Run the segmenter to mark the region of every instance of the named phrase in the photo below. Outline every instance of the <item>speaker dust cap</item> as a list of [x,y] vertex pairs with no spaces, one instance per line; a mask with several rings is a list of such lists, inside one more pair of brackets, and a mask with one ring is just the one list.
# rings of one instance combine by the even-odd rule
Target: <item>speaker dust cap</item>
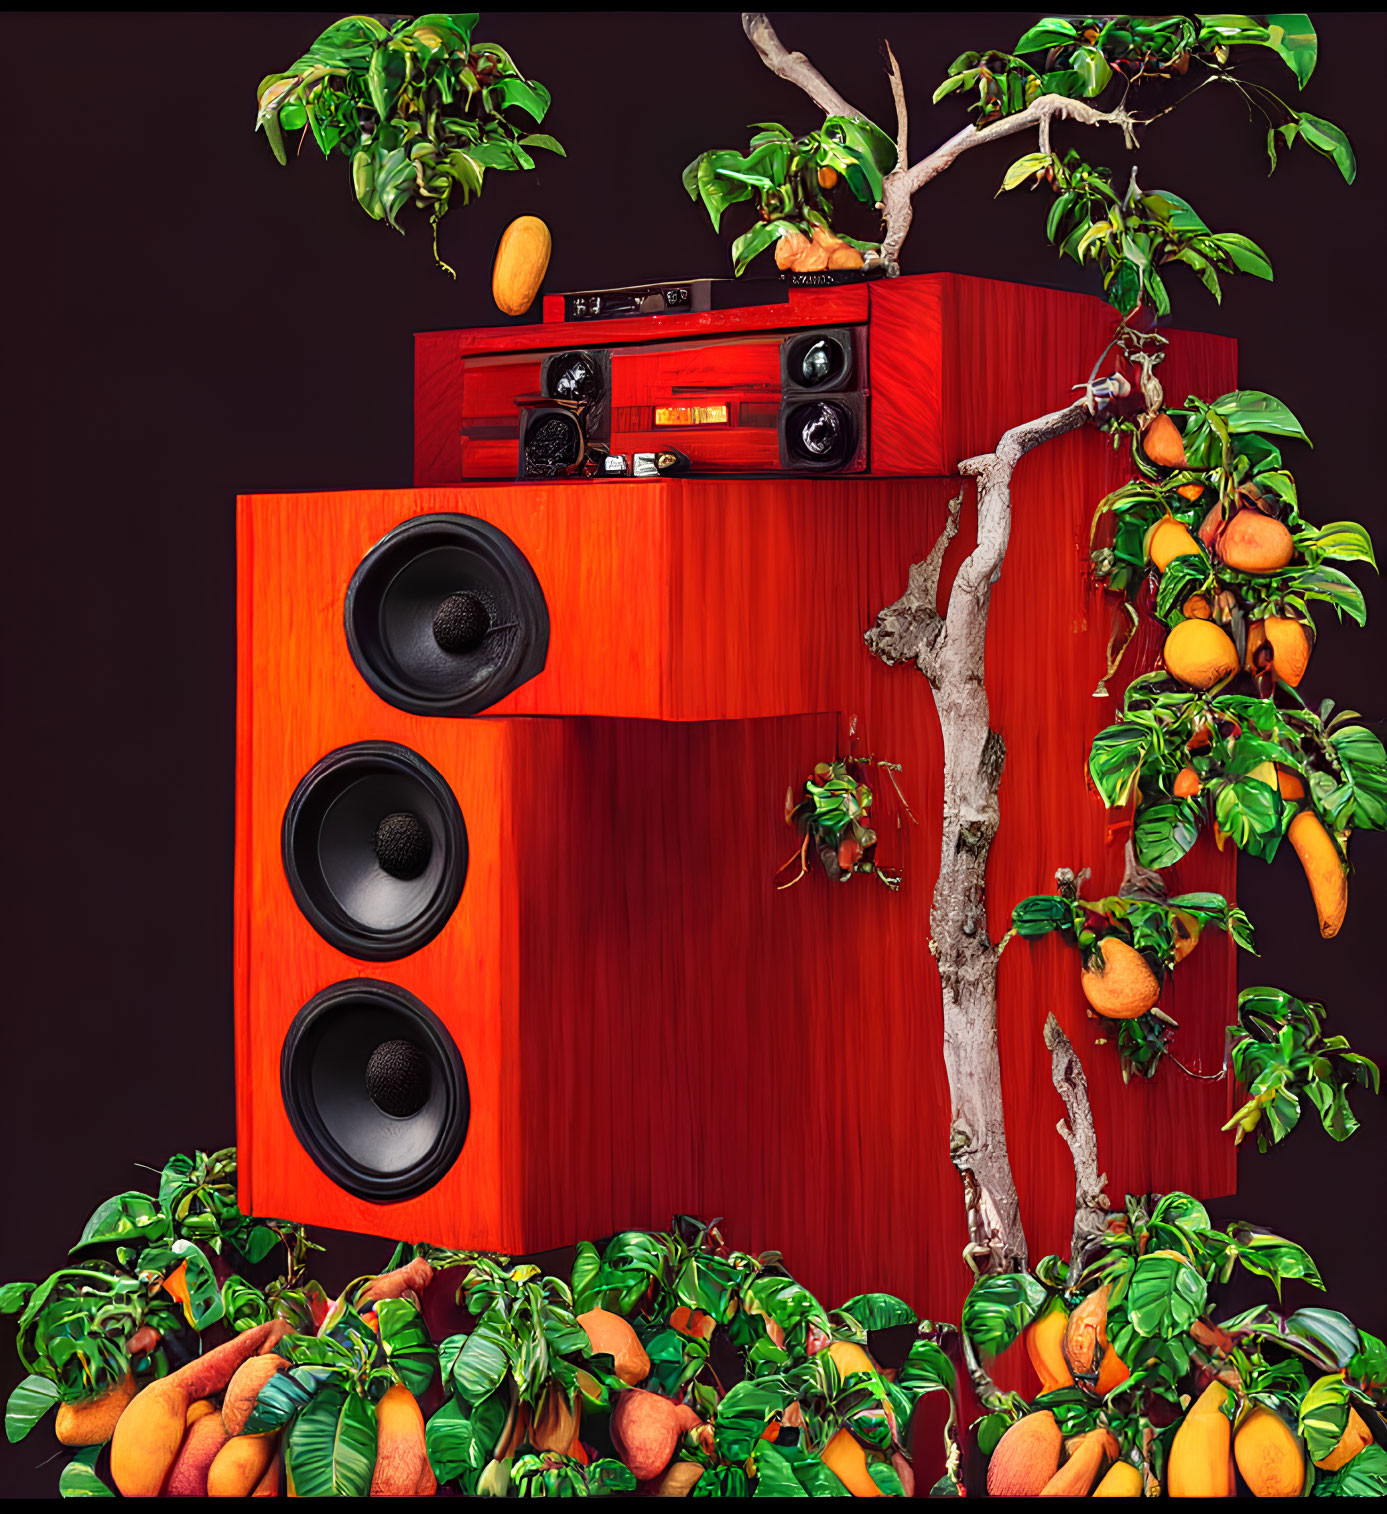
[[419,1000],[399,986],[370,979],[353,979],[333,984],[307,1001],[291,1024],[281,1052],[281,1093],[295,1135],[322,1172],[347,1192],[372,1202],[387,1203],[414,1197],[437,1184],[456,1162],[465,1141],[471,1114],[463,1057],[443,1023]]
[[821,393],[846,389],[852,379],[855,365],[852,332],[847,328],[819,328],[784,338],[780,347],[782,392],[787,394],[796,392]]
[[359,960],[384,961],[408,956],[434,938],[454,912],[465,882],[468,859],[466,827],[455,797],[444,778],[416,752],[391,742],[362,742],[336,750],[320,760],[300,782],[286,809],[282,830],[282,857],[286,876],[299,907],[317,931],[333,946]]
[[510,538],[490,523],[464,514],[438,513],[411,518],[391,531],[363,559],[347,588],[344,626],[352,658],[369,687],[390,705],[416,714],[447,717],[470,716],[491,707],[544,668],[549,640],[549,617],[540,583],[526,557]]

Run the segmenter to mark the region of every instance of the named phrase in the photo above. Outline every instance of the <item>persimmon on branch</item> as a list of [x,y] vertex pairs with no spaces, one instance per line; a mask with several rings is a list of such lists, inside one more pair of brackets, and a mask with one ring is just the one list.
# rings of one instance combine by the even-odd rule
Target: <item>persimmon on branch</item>
[[[1316,41],[1307,17],[1281,17],[1274,28],[1233,16],[1045,20],[1025,33],[1012,52],[966,53],[952,65],[935,98],[976,87],[978,119],[911,164],[903,71],[888,44],[885,54],[897,125],[891,139],[839,93],[804,55],[786,49],[763,13],[744,13],[743,30],[771,72],[800,88],[828,116],[823,131],[795,138],[781,125],[760,128],[748,157],[720,150],[704,154],[686,169],[685,184],[717,223],[727,205],[757,198],[761,222],[733,245],[736,272],[774,243],[778,265],[793,272],[854,266],[868,256],[896,274],[916,192],[974,147],[1034,129],[1038,149],[1011,164],[1001,189],[1044,182],[1055,192],[1046,237],[1082,266],[1097,264],[1108,301],[1121,314],[1112,343],[1139,373],[1144,411],[1134,422],[1136,463],[1148,462],[1139,442],[1152,426],[1173,429],[1155,373],[1165,342],[1152,328],[1171,309],[1159,267],[1184,262],[1217,297],[1220,274],[1243,272],[1270,279],[1270,261],[1246,236],[1211,231],[1187,202],[1172,193],[1142,191],[1134,169],[1125,191],[1116,189],[1110,172],[1054,150],[1051,131],[1057,120],[1119,127],[1130,150],[1150,121],[1128,111],[1128,92],[1144,79],[1203,72],[1202,82],[1231,84],[1267,119],[1269,157],[1299,137],[1335,161],[1348,181],[1355,173],[1351,148],[1337,126],[1292,109],[1263,86],[1241,80],[1230,65],[1232,47],[1246,45],[1275,50],[1303,87],[1315,65]],[[942,983],[945,1060],[952,1104],[949,1153],[962,1178],[969,1233],[965,1255],[978,1272],[1025,1271],[1028,1253],[1006,1144],[996,1016],[997,947],[987,937],[986,864],[999,821],[998,790],[1006,753],[1002,735],[991,728],[985,684],[985,642],[992,586],[1002,571],[1010,532],[1012,475],[1028,451],[1084,424],[1132,390],[1120,372],[1100,380],[1103,352],[1073,403],[1010,429],[991,453],[962,462],[958,472],[977,481],[977,541],[955,578],[942,614],[937,597],[944,551],[957,532],[963,493],[951,502],[941,534],[925,560],[911,568],[906,591],[864,635],[869,650],[888,664],[913,660],[933,688],[945,751],[940,870],[930,910],[931,947]],[[1047,1037],[1069,1119],[1063,1129],[1076,1165],[1076,1257],[1094,1232],[1102,1191],[1082,1075],[1072,1049],[1054,1021]],[[837,237],[830,226],[830,194],[840,178],[883,213],[883,240],[878,248]],[[1092,104],[1116,79],[1126,86],[1113,109]]]

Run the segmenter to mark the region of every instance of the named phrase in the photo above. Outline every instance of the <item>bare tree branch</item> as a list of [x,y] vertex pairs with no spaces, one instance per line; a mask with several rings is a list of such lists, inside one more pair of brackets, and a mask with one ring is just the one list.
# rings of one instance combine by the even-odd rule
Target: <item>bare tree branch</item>
[[908,116],[901,71],[898,62],[887,40],[885,48],[889,64],[889,75],[897,123],[896,139],[897,155],[896,171],[904,171],[908,163]]
[[956,534],[964,491],[960,491],[949,503],[946,523],[925,560],[910,567],[907,590],[894,604],[879,612],[876,626],[864,634],[864,639],[870,651],[889,666],[912,658],[930,681],[934,680],[934,653],[945,623],[937,608],[938,582],[946,549]]
[[808,94],[827,116],[842,116],[869,119],[843,98],[802,53],[786,51],[765,13],[741,13],[744,32],[768,68],[778,76],[798,86]]
[[1065,1105],[1069,1123],[1058,1121],[1057,1130],[1070,1149],[1075,1171],[1076,1187],[1075,1217],[1071,1244],[1069,1280],[1073,1281],[1081,1271],[1092,1243],[1103,1234],[1109,1202],[1104,1190],[1107,1175],[1099,1173],[1097,1139],[1089,1104],[1085,1075],[1078,1055],[1052,1012],[1044,1026],[1044,1040],[1052,1055],[1052,1080]]

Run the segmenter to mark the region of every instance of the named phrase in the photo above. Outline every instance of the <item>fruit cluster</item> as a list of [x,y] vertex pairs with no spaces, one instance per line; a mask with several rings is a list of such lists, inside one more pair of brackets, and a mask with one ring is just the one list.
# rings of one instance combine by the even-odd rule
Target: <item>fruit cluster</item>
[[1241,1225],[1218,1231],[1198,1201],[1173,1193],[1157,1200],[1131,1200],[1072,1267],[1050,1256],[1029,1273],[980,1279],[964,1306],[964,1334],[984,1360],[1010,1349],[1019,1337],[1040,1381],[1034,1400],[993,1391],[976,1429],[991,1496],[1232,1496],[1244,1488],[1256,1496],[1387,1494],[1387,1459],[1380,1416],[1387,1384],[1387,1347],[1334,1311],[1308,1308],[1283,1317],[1264,1305],[1216,1322],[1211,1297],[1238,1265],[1277,1284],[1291,1276],[1321,1286],[1311,1258],[1292,1242]]
[[1273,397],[1241,390],[1207,404],[1190,398],[1183,410],[1154,415],[1133,433],[1132,454],[1141,477],[1107,496],[1095,516],[1094,528],[1112,521],[1112,542],[1092,554],[1099,577],[1165,625],[1162,670],[1132,681],[1119,720],[1094,738],[1089,773],[1106,804],[1131,808],[1136,859],[1147,868],[1168,867],[1184,855],[1207,823],[1221,848],[1226,842],[1269,862],[1285,838],[1303,864],[1324,936],[1337,933],[1347,910],[1347,841],[1354,827],[1387,827],[1387,756],[1379,739],[1348,712],[1331,718],[1331,703],[1312,711],[1298,694],[1315,642],[1311,604],[1322,603],[1362,624],[1366,614],[1361,591],[1330,561],[1375,561],[1367,532],[1353,521],[1314,527],[1301,517],[1294,478],[1282,464],[1280,440],[1306,438],[1294,416]]

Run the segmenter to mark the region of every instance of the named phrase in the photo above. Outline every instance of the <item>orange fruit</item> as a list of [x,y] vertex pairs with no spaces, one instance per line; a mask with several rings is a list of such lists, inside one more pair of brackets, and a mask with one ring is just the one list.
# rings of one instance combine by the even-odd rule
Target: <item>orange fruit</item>
[[1337,1443],[1325,1457],[1314,1464],[1324,1471],[1335,1471],[1345,1465],[1367,1446],[1372,1443],[1372,1433],[1354,1407],[1350,1406],[1349,1415],[1345,1430]]
[[821,1461],[832,1471],[854,1496],[882,1496],[881,1491],[872,1479],[868,1470],[866,1455],[861,1445],[846,1428],[841,1428],[830,1440],[821,1453]]
[[1186,461],[1182,438],[1177,428],[1167,415],[1163,413],[1151,419],[1142,434],[1141,441],[1142,450],[1149,461],[1159,467],[1170,468],[1182,468]]
[[1304,676],[1311,650],[1310,638],[1303,623],[1291,617],[1269,616],[1252,622],[1248,631],[1245,666],[1249,672],[1257,672],[1259,662],[1269,667],[1275,676],[1295,688]]
[[1179,622],[1167,635],[1162,652],[1162,659],[1167,671],[1180,682],[1202,690],[1211,688],[1236,672],[1238,668],[1236,648],[1227,633],[1210,621],[1192,619]]
[[837,171],[830,166],[820,166],[817,172],[817,181],[821,189],[830,190],[835,187],[839,177]]
[[1085,965],[1080,984],[1090,1005],[1100,1016],[1119,1019],[1135,1018],[1148,1012],[1159,1001],[1160,983],[1143,956],[1120,938],[1109,936],[1100,940],[1096,946],[1103,963],[1101,970]]
[[1184,525],[1170,516],[1165,516],[1156,522],[1147,533],[1144,544],[1146,556],[1158,570],[1163,572],[1174,558],[1187,555],[1202,555],[1202,550],[1198,542]]
[[1294,554],[1294,543],[1290,532],[1283,523],[1255,509],[1243,508],[1238,511],[1227,524],[1218,539],[1217,550],[1222,561],[1234,570],[1251,574],[1265,574],[1277,572],[1289,564]]
[[1201,594],[1196,594],[1189,597],[1181,607],[1181,612],[1187,619],[1195,619],[1208,620],[1212,619],[1212,608],[1207,598]]
[[1201,788],[1201,781],[1197,772],[1192,766],[1185,766],[1176,776],[1173,787],[1174,796],[1179,799],[1185,799],[1197,796]]
[[1173,913],[1172,926],[1174,941],[1173,965],[1178,965],[1195,948],[1202,928],[1201,922],[1194,916],[1184,911],[1175,910]]
[[1347,881],[1344,863],[1334,842],[1316,815],[1311,810],[1301,810],[1292,821],[1287,834],[1305,873],[1319,919],[1321,936],[1327,939],[1336,935],[1346,915],[1347,903]]

